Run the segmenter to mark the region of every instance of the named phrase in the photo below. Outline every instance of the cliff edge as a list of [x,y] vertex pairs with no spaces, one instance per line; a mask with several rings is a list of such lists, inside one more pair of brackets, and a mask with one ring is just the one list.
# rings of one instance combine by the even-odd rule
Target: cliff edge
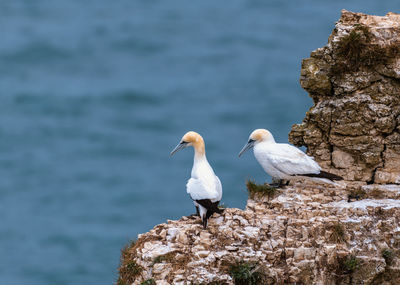
[[248,184],[249,195],[246,210],[227,208],[222,215],[215,214],[210,218],[208,228],[203,230],[199,217],[185,217],[156,226],[123,249],[117,284],[361,284],[400,284],[400,77],[400,15],[390,13],[386,16],[381,17],[349,12],[344,10],[326,46],[311,53],[310,58],[303,60],[300,82],[314,100],[314,105],[307,114],[302,124],[294,125],[289,136],[292,143],[307,146],[308,153],[314,156],[324,169],[345,177],[345,181],[330,183],[299,179],[278,190]]

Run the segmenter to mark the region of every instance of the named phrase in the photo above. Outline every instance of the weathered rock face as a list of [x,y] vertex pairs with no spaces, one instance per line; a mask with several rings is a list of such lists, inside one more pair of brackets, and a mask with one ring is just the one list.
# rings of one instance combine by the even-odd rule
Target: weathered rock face
[[354,13],[343,10],[342,15],[330,37],[327,45],[312,52],[310,58],[304,59],[302,65],[300,83],[313,99],[314,105],[307,113],[303,123],[293,126],[289,138],[292,143],[298,146],[307,146],[308,152],[326,169],[342,176],[347,180],[365,181],[371,183],[400,183],[400,14],[390,13],[383,17]]
[[[228,209],[221,215],[214,214],[207,229],[203,230],[199,218],[184,217],[179,220],[159,225],[146,234],[140,235],[136,243],[124,250],[120,271],[120,284],[140,284],[147,280],[150,285],[152,280],[159,284],[234,284],[234,277],[239,278],[232,270],[237,264],[254,264],[253,269],[257,274],[257,283],[241,282],[236,279],[237,284],[400,284],[400,199],[400,186],[393,185],[387,186],[354,184],[342,185],[317,184],[303,181],[282,189],[281,194],[273,199],[258,194],[248,201],[246,210]],[[346,202],[350,192],[358,193],[365,199],[353,202]]]

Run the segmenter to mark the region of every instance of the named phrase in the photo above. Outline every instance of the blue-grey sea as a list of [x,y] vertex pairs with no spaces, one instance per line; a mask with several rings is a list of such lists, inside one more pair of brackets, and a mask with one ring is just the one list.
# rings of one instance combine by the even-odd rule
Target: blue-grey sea
[[222,182],[224,191],[223,203],[229,207],[244,208],[246,201],[245,180],[249,178],[262,182],[268,179],[249,151],[239,159],[237,155],[254,128],[269,128],[278,140],[285,143],[292,124],[300,122],[313,102],[299,84],[301,60],[307,57],[312,50],[325,45],[342,9],[382,15],[390,11],[399,12],[399,0],[314,1],[257,1],[233,0],[227,1],[91,0],[0,0],[0,285],[111,284],[116,280],[121,248],[140,233],[147,231],[157,224],[193,213],[194,207],[184,188],[192,167],[193,150],[187,149],[170,158],[169,153],[187,130],[196,130],[204,136],[209,161]]

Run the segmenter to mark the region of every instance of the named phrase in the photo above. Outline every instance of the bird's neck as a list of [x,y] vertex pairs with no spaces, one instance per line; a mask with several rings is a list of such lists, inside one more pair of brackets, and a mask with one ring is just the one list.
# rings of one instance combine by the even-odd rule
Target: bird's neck
[[194,159],[193,163],[192,174],[191,172],[192,177],[197,177],[201,176],[205,174],[213,173],[211,166],[209,164],[204,151],[202,152],[196,151],[196,148],[195,150]]
[[195,161],[198,160],[200,160],[198,161],[205,159],[206,161],[205,147],[204,143],[201,139],[201,141],[197,141],[193,144],[194,150],[194,157]]
[[206,155],[205,152],[204,147],[199,149],[198,150],[195,146],[194,151],[194,160],[195,164],[197,162],[207,161]]
[[200,141],[193,144],[194,150],[194,168],[205,166],[207,167],[209,165],[206,157],[205,148],[204,142]]
[[193,143],[194,151],[194,161],[192,171],[192,175],[196,176],[200,173],[213,173],[211,166],[210,166],[206,157],[204,141],[202,139]]

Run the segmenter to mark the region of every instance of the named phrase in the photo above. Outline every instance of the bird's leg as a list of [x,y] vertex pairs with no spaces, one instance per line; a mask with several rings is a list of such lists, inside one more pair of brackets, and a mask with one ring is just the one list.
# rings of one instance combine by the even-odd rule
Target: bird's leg
[[272,181],[273,182],[269,185],[274,188],[279,188],[284,185],[283,181],[285,180],[282,179],[274,178],[273,176]]
[[207,225],[207,219],[206,215],[203,215],[202,220],[203,229],[206,229]]
[[348,201],[348,203],[352,202],[352,199],[355,199],[356,201],[360,200],[360,195],[356,194],[349,194],[348,197],[347,203]]
[[198,206],[194,206],[196,207],[196,213],[190,215],[187,217],[194,217],[192,218],[199,216],[200,218],[200,214],[199,207]]
[[272,181],[269,185],[272,187],[278,187],[278,180],[280,179],[277,179],[273,177],[272,176]]

